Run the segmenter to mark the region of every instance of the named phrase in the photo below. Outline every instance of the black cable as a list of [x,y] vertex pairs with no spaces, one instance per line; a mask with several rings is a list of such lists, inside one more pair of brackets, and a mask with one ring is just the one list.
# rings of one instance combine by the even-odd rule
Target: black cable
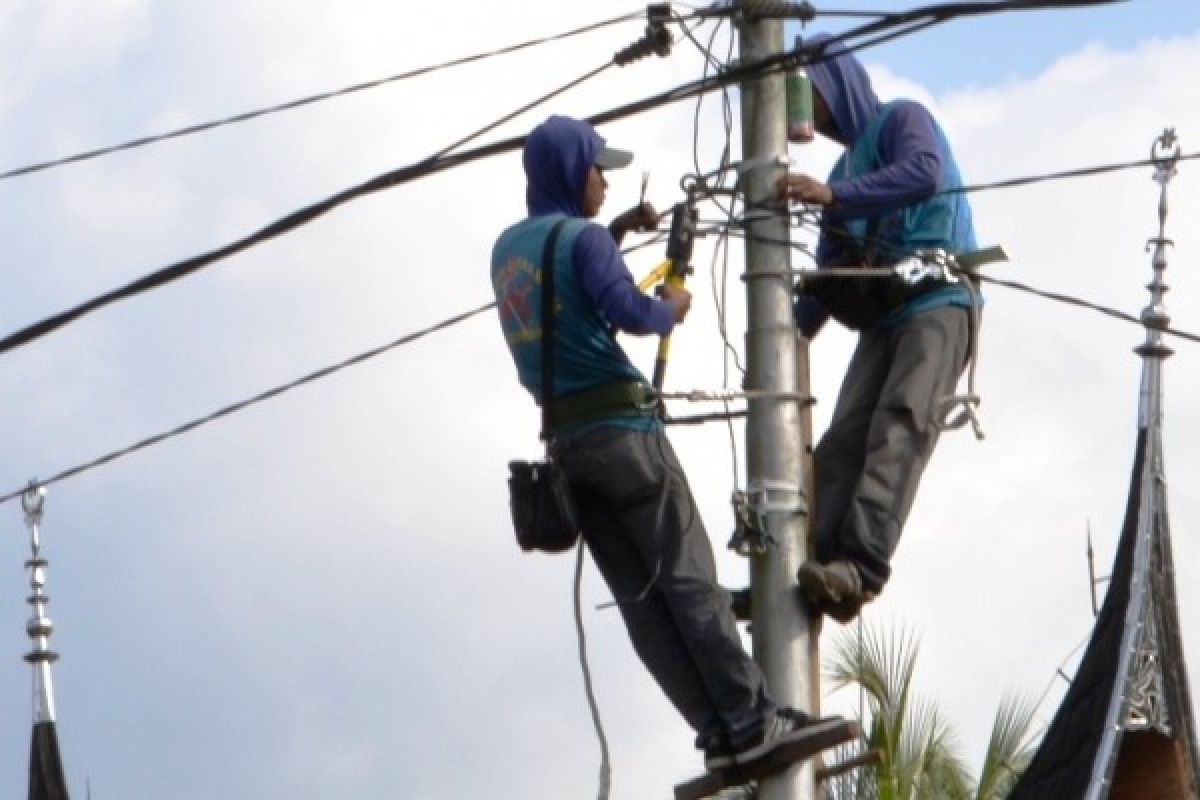
[[443,149],[420,162],[382,175],[287,215],[252,234],[222,247],[175,263],[106,293],[12,333],[0,340],[0,353],[22,346],[104,306],[163,285],[308,223],[350,200],[455,166],[519,147],[525,137],[520,137],[452,156],[450,152],[520,113],[579,84],[611,66],[612,61],[530,103],[499,121],[493,123]]
[[[43,481],[34,481],[35,485],[45,486],[62,481],[164,441],[185,434],[202,426],[340,371],[348,367],[362,363],[408,343],[453,326],[481,313],[495,308],[497,304],[493,301],[478,307],[455,315],[426,328],[406,335],[392,342],[357,355],[336,364],[322,368],[286,384],[260,393],[246,400],[232,404],[202,417],[75,467],[62,471]],[[662,240],[666,235],[658,235],[647,242],[622,250],[623,255]],[[19,491],[0,496],[0,504],[7,502],[22,493]]]
[[[1143,327],[1147,327],[1140,317],[1070,295],[1039,289],[1017,281],[993,277],[976,271],[960,271],[960,273],[981,281],[1024,292],[1059,302],[1090,310]],[[1165,334],[1172,335],[1191,342],[1200,343],[1200,335],[1168,326],[1153,328]],[[741,236],[747,240],[782,246],[790,245],[795,248],[796,244],[774,238],[731,232],[732,236]],[[824,277],[834,278],[843,277],[853,277],[848,269],[844,274],[830,272],[817,268],[812,274],[820,275],[827,272]]]
[[[303,225],[353,199],[458,166],[519,148],[527,137],[521,135],[453,155],[445,153],[467,140],[460,141],[436,156],[386,173],[287,215],[252,234],[225,246],[171,265],[72,308],[32,324],[0,339],[0,353],[22,346],[106,305],[162,285]],[[776,54],[722,72],[589,117],[588,121],[594,125],[615,121],[738,83],[789,69],[799,62],[812,63],[832,58],[825,52],[829,44],[828,40],[815,46],[801,44],[796,50]],[[938,23],[952,17],[947,13],[935,13],[944,8],[965,9],[960,13],[983,13],[990,10],[1006,10],[1029,4],[1029,0],[1004,0],[991,3],[954,3],[920,9],[921,13],[935,16]],[[884,29],[888,22],[881,21],[841,34],[839,40]],[[916,12],[897,15],[902,24],[910,24]],[[1114,0],[1088,0],[1092,2],[1110,2]]]
[[[458,324],[495,307],[494,301],[451,317],[418,331],[407,334],[389,343],[372,349],[332,365],[319,369],[289,383],[267,390],[247,399],[224,407],[207,415],[145,439],[82,464],[62,471],[45,480],[33,480],[33,486],[48,486],[71,478],[131,454],[194,430],[202,426],[340,371],[346,368],[366,361],[431,334]],[[31,487],[27,486],[0,496],[0,505],[20,496]]]
[[140,137],[123,143],[82,152],[74,155],[33,164],[0,173],[0,180],[29,174],[95,158],[266,116],[428,74],[441,70],[515,52],[538,45],[569,38],[623,22],[642,18],[645,12],[635,12],[558,34],[539,38],[487,52],[415,69],[390,76],[300,98],[276,105],[240,113],[221,119],[191,125],[168,132]]
[[1124,321],[1130,322],[1142,327],[1147,327],[1195,343],[1200,343],[1200,335],[1167,326],[1147,326],[1141,318],[1113,308],[1097,304],[1074,296],[1038,289],[1020,282],[997,278],[972,271],[968,274],[985,282],[1024,292],[1055,301],[1094,311]]
[[937,194],[970,193],[998,189],[1011,188],[1049,181],[1080,177],[1092,176],[1129,169],[1157,165],[1163,162],[1179,161],[1200,159],[1200,152],[1184,155],[1172,156],[1162,159],[1149,159],[1088,167],[1038,175],[1015,178],[988,183],[965,186],[941,191]]

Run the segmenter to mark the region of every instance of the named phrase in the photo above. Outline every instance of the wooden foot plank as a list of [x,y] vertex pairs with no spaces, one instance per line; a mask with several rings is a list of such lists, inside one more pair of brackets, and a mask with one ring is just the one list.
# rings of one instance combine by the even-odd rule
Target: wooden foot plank
[[808,758],[826,749],[859,737],[861,732],[857,723],[836,717],[820,721],[804,729],[806,735],[778,747],[765,758],[752,764],[743,766],[737,765],[724,769],[706,773],[698,777],[675,786],[674,793],[675,800],[700,800],[711,796],[726,788],[737,786],[774,774],[794,763]]

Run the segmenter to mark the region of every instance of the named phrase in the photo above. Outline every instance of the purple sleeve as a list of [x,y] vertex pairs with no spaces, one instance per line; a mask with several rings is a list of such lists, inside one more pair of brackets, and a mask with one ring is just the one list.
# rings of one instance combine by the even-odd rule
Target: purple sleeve
[[914,102],[906,102],[895,106],[881,127],[877,144],[882,168],[850,179],[833,181],[829,184],[834,196],[834,209],[844,213],[851,211],[885,213],[928,198],[935,192],[942,179],[942,166],[938,136],[933,118],[924,107]]
[[607,321],[619,330],[636,334],[655,333],[661,335],[670,333],[675,323],[669,305],[643,293],[636,285],[610,233],[600,225],[590,224],[579,233],[572,254],[577,277],[584,292]]

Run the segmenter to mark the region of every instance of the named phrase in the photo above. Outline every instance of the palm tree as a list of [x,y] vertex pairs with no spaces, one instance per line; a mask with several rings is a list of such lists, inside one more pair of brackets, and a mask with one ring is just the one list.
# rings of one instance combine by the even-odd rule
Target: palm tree
[[[1002,800],[1032,756],[1031,733],[1035,705],[1014,696],[1004,699],[998,712],[978,783],[973,780],[961,755],[952,729],[933,701],[913,696],[912,687],[919,647],[918,637],[902,628],[893,633],[859,623],[856,630],[838,634],[825,670],[833,688],[858,687],[866,699],[868,708],[860,722],[866,734],[865,748],[879,752],[879,765],[829,779],[826,789],[831,800]],[[856,753],[845,749],[836,755],[839,761]]]

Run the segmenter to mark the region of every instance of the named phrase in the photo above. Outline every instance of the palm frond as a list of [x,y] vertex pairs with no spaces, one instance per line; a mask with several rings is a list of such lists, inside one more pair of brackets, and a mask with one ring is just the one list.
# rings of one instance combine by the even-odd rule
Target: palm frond
[[854,630],[838,632],[833,644],[833,653],[826,663],[825,672],[834,689],[852,686],[862,689],[868,698],[871,714],[871,724],[863,726],[870,731],[869,744],[883,750],[885,771],[903,735],[903,727],[920,641],[912,632],[900,627],[892,631],[860,624]]
[[899,796],[916,800],[935,797],[941,800],[969,800],[973,787],[969,772],[959,753],[959,746],[953,731],[934,702],[917,699],[912,703],[905,725],[903,744],[897,759]]
[[1036,704],[1031,698],[1019,695],[1008,695],[1002,701],[995,718],[976,794],[976,800],[1003,800],[1010,792],[1017,779],[1028,765],[1036,750],[1035,742],[1038,732],[1034,730]]

